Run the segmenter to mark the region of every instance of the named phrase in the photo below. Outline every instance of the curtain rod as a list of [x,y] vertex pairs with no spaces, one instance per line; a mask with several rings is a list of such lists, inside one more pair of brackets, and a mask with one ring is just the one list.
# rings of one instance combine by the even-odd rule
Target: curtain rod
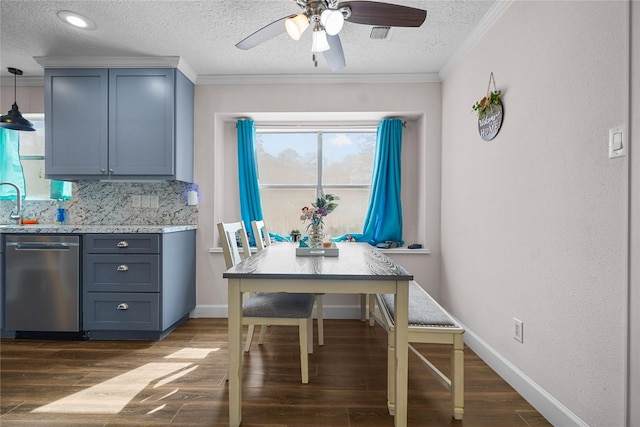
[[[257,121],[254,125],[256,129],[260,128],[265,129],[283,129],[290,130],[303,129],[307,130],[330,129],[352,129],[373,128],[377,128],[377,123],[361,124],[341,124],[337,123],[307,124],[261,124]],[[407,122],[402,120],[402,127],[406,129]]]

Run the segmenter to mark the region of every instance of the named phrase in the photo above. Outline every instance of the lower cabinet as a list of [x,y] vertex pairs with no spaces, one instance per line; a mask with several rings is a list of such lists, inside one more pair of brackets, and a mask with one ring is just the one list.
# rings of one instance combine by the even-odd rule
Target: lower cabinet
[[84,235],[83,282],[83,327],[89,339],[160,339],[189,317],[189,313],[195,306],[195,230],[161,234],[88,234]]

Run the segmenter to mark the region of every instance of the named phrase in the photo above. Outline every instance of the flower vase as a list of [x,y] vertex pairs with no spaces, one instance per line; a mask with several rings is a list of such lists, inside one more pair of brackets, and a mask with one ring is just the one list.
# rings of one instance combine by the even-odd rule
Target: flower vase
[[308,244],[310,248],[321,248],[323,244],[324,233],[323,230],[323,224],[317,225],[311,225],[309,229],[308,238]]

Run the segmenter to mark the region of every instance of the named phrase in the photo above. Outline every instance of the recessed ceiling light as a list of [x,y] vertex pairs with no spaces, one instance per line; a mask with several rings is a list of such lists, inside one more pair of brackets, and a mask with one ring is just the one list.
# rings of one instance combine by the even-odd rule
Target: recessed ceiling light
[[71,11],[60,11],[56,14],[60,19],[66,23],[78,28],[89,30],[95,29],[95,23],[90,19]]

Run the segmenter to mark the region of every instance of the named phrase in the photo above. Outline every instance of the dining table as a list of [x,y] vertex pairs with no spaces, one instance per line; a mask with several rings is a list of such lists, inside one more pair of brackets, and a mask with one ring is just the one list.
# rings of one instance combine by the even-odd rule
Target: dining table
[[395,352],[389,352],[396,360],[388,360],[389,366],[396,366],[391,389],[395,396],[395,404],[389,407],[389,414],[394,417],[395,427],[407,426],[408,362],[408,296],[409,282],[413,280],[413,275],[393,260],[367,243],[345,242],[335,244],[332,256],[326,256],[323,248],[305,251],[305,256],[296,255],[300,243],[286,242],[276,242],[252,255],[223,273],[223,278],[228,279],[228,340],[229,362],[228,380],[229,392],[229,425],[233,427],[242,425],[242,384],[243,380],[242,363],[242,314],[243,292],[288,292],[299,293],[374,294],[379,293],[394,294],[395,316]]

